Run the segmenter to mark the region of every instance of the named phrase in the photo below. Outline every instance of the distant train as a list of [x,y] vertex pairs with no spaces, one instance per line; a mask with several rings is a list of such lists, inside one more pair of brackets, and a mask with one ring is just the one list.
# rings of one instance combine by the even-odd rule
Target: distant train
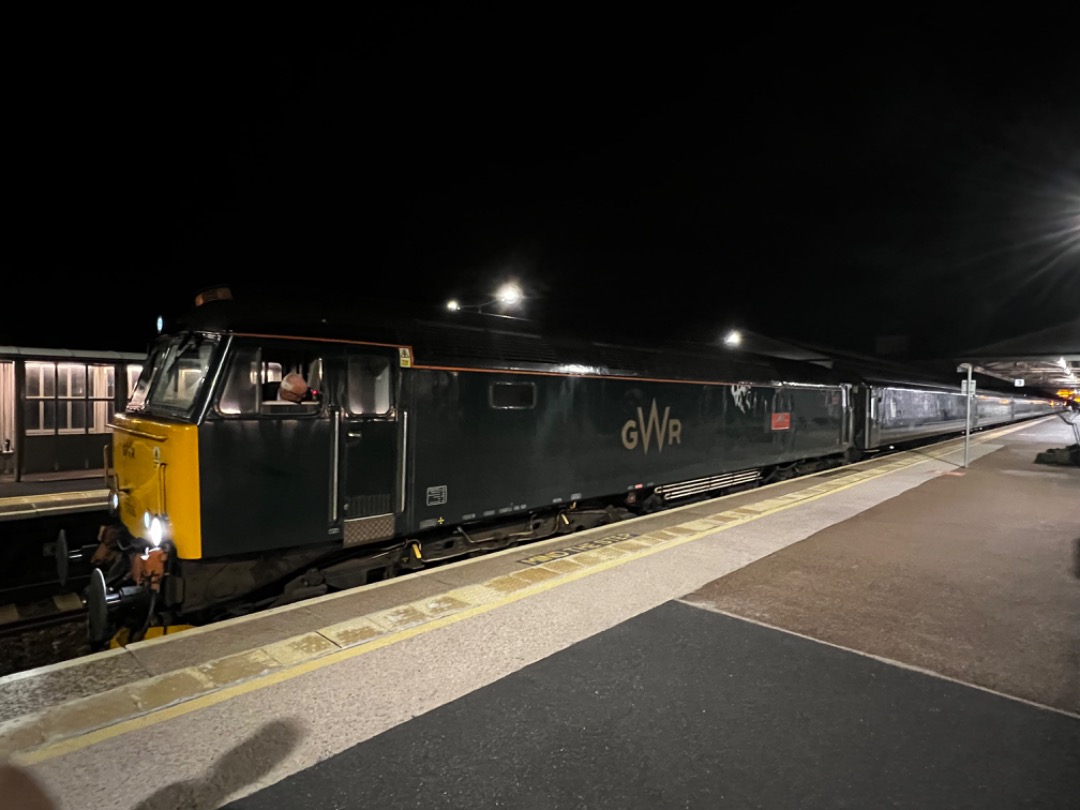
[[[151,348],[129,404],[115,417],[108,472],[113,520],[101,530],[88,597],[91,639],[100,644],[122,627],[136,640],[154,626],[202,622],[376,581],[426,565],[612,522],[684,498],[720,493],[838,465],[894,445],[963,431],[967,401],[954,386],[922,384],[695,345],[635,347],[535,333],[526,322],[461,314],[416,319],[382,310],[353,318],[272,316],[220,292],[208,294],[176,333],[162,335]],[[988,393],[975,401],[974,422],[981,428],[1049,414],[1057,407],[1053,400]]]

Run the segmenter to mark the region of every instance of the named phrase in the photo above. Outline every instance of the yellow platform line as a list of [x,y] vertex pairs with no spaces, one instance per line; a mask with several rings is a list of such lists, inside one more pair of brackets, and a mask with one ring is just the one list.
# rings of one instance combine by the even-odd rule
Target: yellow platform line
[[[677,525],[476,584],[454,589],[444,594],[353,619],[252,650],[139,681],[13,720],[0,726],[0,753],[26,766],[41,763],[132,732],[152,726],[451,625],[584,578],[825,497],[936,458],[931,452],[822,482],[802,491],[811,493],[797,500],[771,498],[767,509],[757,510],[752,504],[706,517],[713,526],[680,534]],[[1021,427],[1012,426],[994,431],[994,438]],[[986,442],[993,436],[982,433],[977,441]],[[124,720],[109,720],[118,713],[127,716]],[[940,455],[958,452],[954,450],[941,451]],[[683,525],[701,522],[698,517]]]

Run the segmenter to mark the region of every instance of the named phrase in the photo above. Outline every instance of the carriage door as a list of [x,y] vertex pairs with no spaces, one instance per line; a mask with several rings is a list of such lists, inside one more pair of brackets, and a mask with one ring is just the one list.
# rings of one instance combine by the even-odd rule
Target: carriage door
[[398,415],[395,401],[394,366],[395,354],[366,350],[347,353],[346,358],[346,394],[342,415],[343,473],[341,478],[342,514],[344,525],[344,545],[349,546],[390,538],[395,534],[394,497],[398,466]]

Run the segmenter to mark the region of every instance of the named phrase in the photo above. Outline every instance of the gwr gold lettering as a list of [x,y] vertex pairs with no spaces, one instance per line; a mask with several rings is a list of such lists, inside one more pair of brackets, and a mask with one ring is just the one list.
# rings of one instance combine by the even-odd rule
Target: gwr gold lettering
[[673,444],[681,444],[681,420],[670,418],[670,405],[664,408],[662,417],[660,416],[655,399],[653,399],[647,419],[641,407],[637,407],[637,420],[630,419],[622,426],[621,439],[624,447],[629,450],[636,449],[640,441],[646,455],[655,436],[656,451],[661,453],[665,443],[669,446]]

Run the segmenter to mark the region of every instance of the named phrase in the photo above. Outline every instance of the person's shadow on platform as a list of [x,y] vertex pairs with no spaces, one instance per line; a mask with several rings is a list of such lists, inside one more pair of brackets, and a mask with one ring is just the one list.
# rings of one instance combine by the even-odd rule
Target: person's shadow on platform
[[171,784],[158,790],[136,806],[135,810],[209,810],[220,807],[225,798],[241,788],[258,780],[284,759],[304,736],[301,727],[297,722],[288,720],[274,720],[264,725],[253,735],[226,752],[201,779],[187,780]]

